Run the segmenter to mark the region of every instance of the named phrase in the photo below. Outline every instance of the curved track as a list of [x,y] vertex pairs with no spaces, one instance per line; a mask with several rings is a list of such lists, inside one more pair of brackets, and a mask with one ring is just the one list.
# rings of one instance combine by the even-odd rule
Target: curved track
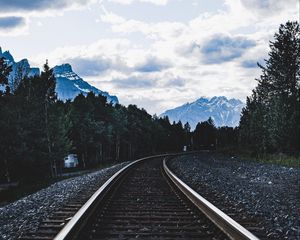
[[166,180],[161,171],[161,159],[155,159],[142,164],[133,170],[121,184],[109,197],[90,219],[85,226],[79,233],[76,239],[121,239],[142,238],[147,239],[151,238],[176,239],[228,239],[223,232],[222,232],[194,207],[182,196],[180,196]]
[[39,236],[39,230],[32,238],[28,237],[25,239],[53,239],[57,240],[78,239],[86,240],[91,239],[216,239],[243,239],[257,240],[257,238],[241,226],[204,199],[183,183],[167,168],[164,158],[171,155],[161,155],[138,160],[128,165],[113,176],[102,186],[92,196],[67,223],[60,224],[56,229],[60,232],[54,235],[53,224],[44,225]]

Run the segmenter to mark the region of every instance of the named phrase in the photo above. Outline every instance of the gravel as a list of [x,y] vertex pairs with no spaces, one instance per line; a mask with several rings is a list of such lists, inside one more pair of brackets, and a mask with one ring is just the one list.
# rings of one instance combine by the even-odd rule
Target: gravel
[[91,194],[91,189],[95,188],[95,186],[100,186],[110,177],[121,168],[128,164],[128,162],[126,162],[91,173],[61,181],[51,185],[50,187],[46,188],[10,204],[0,208],[0,239],[11,240],[16,239],[24,233],[30,231],[35,231],[38,227],[41,220],[49,216],[53,210],[58,208],[70,201],[76,199],[78,195],[84,193]]
[[[300,239],[300,192],[299,188],[300,178],[300,169],[260,163],[241,160],[235,157],[229,157],[216,153],[197,153],[199,154],[181,156],[170,160],[168,164],[170,168],[175,174],[199,193],[210,201],[226,213],[234,211],[238,219],[259,219],[259,225],[263,227],[266,235],[271,239]],[[232,205],[231,209],[227,208]]]

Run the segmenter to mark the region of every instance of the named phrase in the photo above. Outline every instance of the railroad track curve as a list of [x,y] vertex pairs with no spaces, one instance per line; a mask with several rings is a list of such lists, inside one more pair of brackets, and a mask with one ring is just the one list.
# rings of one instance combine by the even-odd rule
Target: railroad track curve
[[57,240],[80,239],[85,240],[94,239],[212,239],[216,240],[221,239],[226,239],[257,240],[257,237],[214,206],[190,188],[177,177],[167,166],[167,160],[176,154],[170,155],[159,155],[138,160],[133,162],[122,169],[115,174],[91,196],[89,200],[83,205],[67,223],[59,224],[60,227],[56,226],[56,234],[53,230],[55,219],[51,222],[48,222],[49,229],[47,229],[47,224],[43,226],[43,230],[33,235],[22,239],[53,239]]

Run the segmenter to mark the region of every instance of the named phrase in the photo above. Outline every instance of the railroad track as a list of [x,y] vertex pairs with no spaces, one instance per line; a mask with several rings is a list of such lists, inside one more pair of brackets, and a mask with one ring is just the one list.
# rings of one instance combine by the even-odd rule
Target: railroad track
[[160,239],[245,239],[258,240],[255,236],[200,196],[187,186],[168,169],[164,155],[162,156],[152,157],[135,161],[121,170],[112,177],[100,188],[93,195],[83,206],[80,200],[73,202],[51,218],[44,221],[37,232],[23,236],[22,240],[37,239],[53,239],[57,240],[78,239]]

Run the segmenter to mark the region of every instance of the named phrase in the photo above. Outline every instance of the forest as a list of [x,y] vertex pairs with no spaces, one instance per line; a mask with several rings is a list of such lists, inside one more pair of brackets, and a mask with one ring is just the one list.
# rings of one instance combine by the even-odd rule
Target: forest
[[[131,160],[144,156],[161,153],[180,152],[186,145],[188,150],[197,150],[208,149],[215,150],[229,148],[239,150],[243,149],[254,154],[269,153],[283,153],[299,156],[300,150],[300,38],[298,22],[288,22],[279,27],[279,31],[274,35],[274,41],[270,42],[270,50],[268,59],[262,64],[258,64],[262,72],[256,88],[252,90],[252,95],[247,98],[246,107],[242,110],[240,124],[237,128],[224,127],[216,128],[211,118],[204,122],[200,122],[192,132],[189,123],[175,122],[171,123],[167,117],[161,118],[149,114],[135,105],[124,106],[119,104],[114,105],[110,103],[101,95],[97,96],[91,92],[86,95],[79,95],[72,101],[63,102],[57,99],[55,92],[55,78],[49,65],[45,64],[41,75],[29,78],[25,77],[13,91],[8,86],[0,96],[0,182],[23,181],[35,181],[47,177],[56,178],[63,170],[63,158],[70,153],[78,154],[80,169],[94,168],[106,163],[117,163],[123,161]],[[6,64],[4,59],[0,57],[0,84],[7,84],[11,67]]]

